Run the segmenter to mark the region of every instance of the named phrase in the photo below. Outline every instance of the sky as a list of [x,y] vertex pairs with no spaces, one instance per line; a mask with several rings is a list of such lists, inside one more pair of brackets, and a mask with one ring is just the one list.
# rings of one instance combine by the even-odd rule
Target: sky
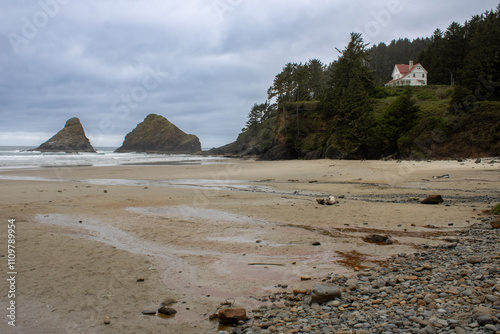
[[0,16],[0,146],[38,146],[64,127],[65,121],[72,117],[79,117],[94,147],[119,147],[127,134],[150,113],[161,114],[184,131],[198,136],[204,148],[218,147],[234,141],[246,122],[248,114],[254,103],[264,103],[274,78],[288,62],[306,62],[311,59],[318,59],[327,64],[339,58],[336,48],[343,49],[349,41],[351,32],[361,32],[365,42],[376,44],[402,38],[430,37],[436,28],[444,30],[454,21],[463,23],[474,15],[497,8],[500,0],[348,0],[135,0],[18,0],[2,2]]

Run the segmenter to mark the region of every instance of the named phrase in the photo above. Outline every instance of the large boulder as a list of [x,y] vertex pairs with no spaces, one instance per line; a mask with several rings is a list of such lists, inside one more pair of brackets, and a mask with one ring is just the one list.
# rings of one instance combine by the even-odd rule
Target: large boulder
[[220,325],[221,324],[235,324],[239,322],[240,321],[246,321],[247,319],[246,310],[242,308],[237,308],[235,309],[223,309],[218,312],[218,317]]
[[32,151],[51,152],[66,152],[70,153],[87,152],[96,152],[92,146],[89,140],[86,136],[82,124],[78,118],[74,117],[67,121],[64,128],[55,135]]
[[341,291],[339,287],[334,284],[328,283],[326,284],[318,284],[314,285],[312,291],[311,295],[310,304],[315,303],[322,304],[330,301],[336,298],[341,299]]
[[197,153],[201,151],[201,144],[198,137],[191,134],[187,134],[162,116],[154,114],[150,114],[131,132],[127,134],[121,147],[115,151],[119,153],[132,152],[185,154]]

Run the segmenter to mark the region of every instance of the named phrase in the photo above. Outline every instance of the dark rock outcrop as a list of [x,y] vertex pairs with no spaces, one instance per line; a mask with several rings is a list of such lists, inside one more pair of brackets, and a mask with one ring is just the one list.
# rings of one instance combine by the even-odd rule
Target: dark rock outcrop
[[233,157],[252,156],[260,156],[261,152],[258,147],[255,147],[248,143],[236,141],[218,148],[212,148],[206,153],[214,155],[221,155]]
[[96,153],[89,140],[86,136],[83,127],[78,118],[74,117],[67,121],[64,128],[51,138],[33,151],[50,152],[66,152],[70,153],[87,152]]
[[291,160],[299,158],[295,149],[289,145],[281,144],[279,144],[272,147],[272,148],[262,155],[259,157],[263,160],[267,160],[271,161],[278,160]]
[[197,153],[201,151],[201,144],[198,137],[194,135],[185,133],[169,121],[164,117],[156,114],[150,114],[131,132],[126,136],[122,146],[115,151],[119,153],[132,152],[163,153],[172,153],[176,154],[185,153]]
[[421,204],[425,204],[436,205],[444,202],[442,196],[438,195],[433,195],[429,196],[423,200],[422,199]]

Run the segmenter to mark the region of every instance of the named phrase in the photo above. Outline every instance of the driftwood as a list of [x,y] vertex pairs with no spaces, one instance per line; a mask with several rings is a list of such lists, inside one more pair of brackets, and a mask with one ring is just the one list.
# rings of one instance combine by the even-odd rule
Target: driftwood
[[316,199],[317,203],[321,205],[333,205],[337,203],[337,201],[335,197],[330,195],[328,198],[326,198]]

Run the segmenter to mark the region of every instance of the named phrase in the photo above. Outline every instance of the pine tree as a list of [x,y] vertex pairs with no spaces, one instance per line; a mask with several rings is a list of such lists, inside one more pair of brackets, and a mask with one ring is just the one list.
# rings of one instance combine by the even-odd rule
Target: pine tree
[[337,61],[333,66],[325,103],[327,117],[331,119],[332,133],[333,140],[340,149],[354,154],[361,144],[366,135],[366,129],[363,128],[362,121],[365,116],[372,111],[372,104],[369,96],[374,87],[373,79],[370,70],[367,66],[367,44],[365,44],[359,33],[352,33],[350,42],[346,48],[342,51],[338,50],[341,55]]

